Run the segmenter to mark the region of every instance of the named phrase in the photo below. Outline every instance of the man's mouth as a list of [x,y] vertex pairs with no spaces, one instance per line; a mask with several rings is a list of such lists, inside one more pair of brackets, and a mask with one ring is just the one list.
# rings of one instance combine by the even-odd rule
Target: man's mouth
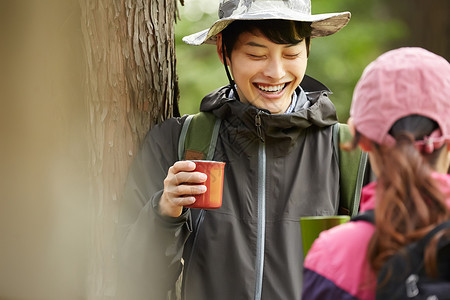
[[278,93],[282,91],[285,88],[286,84],[287,83],[282,83],[284,84],[274,85],[269,85],[255,84],[256,87],[260,90],[266,93]]

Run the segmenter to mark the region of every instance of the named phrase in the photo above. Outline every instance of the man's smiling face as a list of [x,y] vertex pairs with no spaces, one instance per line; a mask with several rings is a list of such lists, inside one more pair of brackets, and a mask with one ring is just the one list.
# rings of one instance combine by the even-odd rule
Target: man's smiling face
[[303,78],[306,70],[307,62],[307,53],[306,44],[304,39],[300,42],[296,44],[277,44],[271,41],[258,32],[253,33],[249,32],[244,32],[239,37],[231,53],[231,63],[229,62],[230,68],[236,84],[240,100],[245,103],[249,103],[259,108],[268,110],[273,114],[284,113],[290,105],[292,96],[295,90]]

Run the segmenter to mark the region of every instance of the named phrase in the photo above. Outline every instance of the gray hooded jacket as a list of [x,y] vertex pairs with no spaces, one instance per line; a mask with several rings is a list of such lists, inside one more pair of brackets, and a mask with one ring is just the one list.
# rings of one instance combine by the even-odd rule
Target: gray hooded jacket
[[178,140],[185,117],[169,119],[149,132],[140,151],[131,168],[125,191],[119,224],[119,253],[120,265],[118,299],[166,299],[167,291],[173,289],[179,275],[183,272],[181,291],[183,299],[193,300],[268,299],[301,299],[303,253],[299,220],[301,216],[337,214],[339,198],[339,170],[332,143],[332,125],[337,122],[336,110],[328,97],[329,91],[324,85],[306,76],[301,85],[311,103],[309,108],[296,107],[294,113],[273,115],[268,112],[226,97],[230,91],[230,86],[223,87],[206,96],[201,103],[201,111],[209,111],[222,120],[214,160],[226,162],[222,208],[212,210],[185,209],[179,218],[170,218],[159,215],[157,206],[163,190],[163,181],[170,166],[177,161],[177,150]]

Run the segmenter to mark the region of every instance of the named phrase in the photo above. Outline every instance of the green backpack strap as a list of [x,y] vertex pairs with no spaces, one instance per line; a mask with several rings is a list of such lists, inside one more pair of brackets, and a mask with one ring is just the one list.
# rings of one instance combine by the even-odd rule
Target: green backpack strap
[[338,156],[340,175],[340,197],[339,214],[346,214],[352,216],[356,215],[359,210],[361,191],[364,181],[364,177],[368,160],[367,154],[358,148],[353,151],[346,151],[341,149],[339,145],[351,141],[352,137],[347,124],[338,124],[333,125],[333,146]]
[[221,118],[216,118],[212,113],[206,112],[200,112],[193,115],[188,115],[182,127],[178,144],[178,159],[181,160],[185,159],[188,160],[212,160],[213,158],[221,122]]

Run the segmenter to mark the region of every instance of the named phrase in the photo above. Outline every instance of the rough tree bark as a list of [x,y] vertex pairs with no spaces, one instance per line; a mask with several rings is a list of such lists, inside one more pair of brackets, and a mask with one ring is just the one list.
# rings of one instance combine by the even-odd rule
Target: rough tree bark
[[174,24],[177,10],[176,0],[80,0],[82,14],[82,25],[87,65],[86,73],[87,105],[89,116],[88,128],[89,136],[91,189],[93,218],[91,244],[92,248],[88,282],[89,288],[88,299],[109,299],[115,292],[117,264],[115,258],[114,236],[122,187],[126,177],[129,165],[146,133],[153,125],[177,113],[178,92],[175,68]]
[[450,57],[450,42],[449,38],[450,32],[450,18],[447,17],[450,10],[450,1],[446,0],[432,0],[428,1],[416,0],[399,0],[397,1],[386,1],[387,5],[394,16],[399,18],[404,21],[409,29],[410,34],[402,44],[402,45],[422,47],[442,56],[448,60]]

